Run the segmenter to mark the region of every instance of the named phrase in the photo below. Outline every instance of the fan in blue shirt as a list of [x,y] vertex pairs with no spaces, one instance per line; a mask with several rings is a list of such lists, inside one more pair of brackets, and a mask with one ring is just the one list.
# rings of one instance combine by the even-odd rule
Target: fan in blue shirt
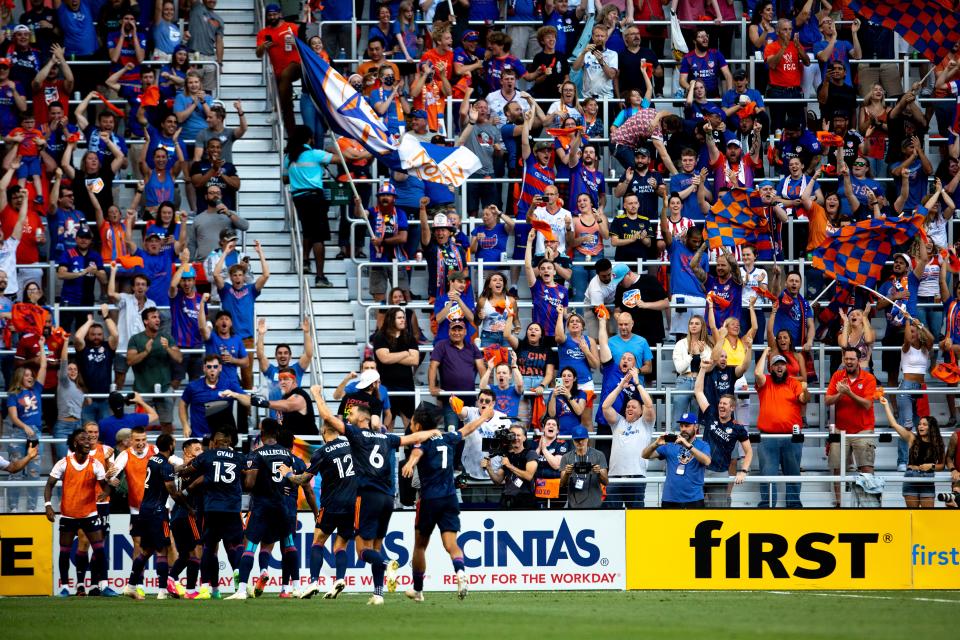
[[661,504],[662,508],[686,508],[703,506],[704,496],[703,486],[705,469],[711,465],[711,448],[703,439],[696,439],[699,425],[695,414],[685,413],[677,421],[680,431],[679,435],[669,434],[676,439],[672,442],[667,442],[667,436],[660,436],[656,441],[645,448],[641,455],[648,460],[655,456],[666,461],[666,469]]

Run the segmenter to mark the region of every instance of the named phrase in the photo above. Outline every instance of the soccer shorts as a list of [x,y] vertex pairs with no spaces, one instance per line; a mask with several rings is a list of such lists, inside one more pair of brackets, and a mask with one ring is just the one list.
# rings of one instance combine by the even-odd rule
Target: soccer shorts
[[140,546],[144,549],[156,550],[165,549],[170,545],[170,527],[166,514],[140,514],[141,539]]
[[244,535],[247,541],[255,544],[280,542],[293,533],[290,529],[290,522],[285,509],[281,505],[275,506],[253,507],[248,514]]
[[393,512],[394,498],[384,493],[373,490],[361,490],[358,494],[354,526],[356,536],[366,540],[382,539],[386,534],[389,526],[389,522]]
[[130,514],[129,521],[129,528],[130,536],[139,538],[143,536],[143,530],[141,514]]
[[174,519],[170,522],[171,532],[174,543],[176,548],[181,555],[190,553],[195,547],[201,543],[201,535],[196,521],[193,517],[188,515],[187,517]]
[[456,494],[444,497],[418,500],[417,505],[415,525],[415,530],[425,536],[429,536],[435,527],[442,532],[458,532],[460,528],[460,509]]
[[102,525],[100,517],[96,516],[83,518],[73,518],[61,516],[59,522],[59,531],[62,533],[66,532],[75,535],[81,530],[88,536],[102,530]]
[[330,536],[335,530],[339,537],[348,540],[353,538],[355,534],[354,530],[355,514],[353,510],[346,512],[334,513],[326,509],[321,509],[319,514],[316,528],[322,531],[325,535]]
[[241,544],[243,537],[243,523],[239,513],[210,511],[204,513],[203,543],[209,546],[215,546],[222,541],[225,545],[234,546]]

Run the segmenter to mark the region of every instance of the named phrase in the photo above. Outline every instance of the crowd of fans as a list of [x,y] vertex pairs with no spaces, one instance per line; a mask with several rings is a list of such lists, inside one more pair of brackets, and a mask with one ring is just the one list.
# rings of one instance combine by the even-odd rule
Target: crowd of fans
[[[363,403],[387,426],[411,420],[418,375],[454,424],[493,404],[496,417],[469,437],[460,460],[468,477],[489,477],[522,507],[553,480],[572,507],[608,503],[642,506],[648,457],[666,459],[665,504],[702,505],[704,473],[745,480],[758,440],[759,473],[797,475],[811,387],[823,386],[838,431],[872,433],[877,400],[904,431],[896,465],[910,477],[950,469],[958,481],[956,435],[942,434],[924,393],[883,398],[874,371],[887,388],[922,390],[937,359],[960,351],[960,328],[948,228],[960,190],[960,142],[954,128],[960,84],[960,47],[917,82],[897,56],[908,49],[893,32],[859,19],[841,1],[656,2],[421,2],[368,3],[373,24],[361,30],[362,54],[351,60],[353,4],[326,2],[321,10],[268,4],[255,49],[274,73],[285,133],[285,174],[303,229],[305,271],[314,260],[317,287],[333,286],[324,270],[332,180],[366,179],[353,202],[339,207],[339,258],[370,260],[363,292],[384,303],[363,369],[340,410]],[[250,402],[232,396],[254,389],[253,352],[273,410],[314,435],[312,404],[299,388],[307,363],[284,344],[268,370],[254,303],[271,272],[257,242],[257,274],[237,243],[249,224],[237,211],[241,183],[230,148],[247,130],[242,103],[217,102],[215,64],[223,62],[225,23],[212,0],[131,4],[125,0],[57,0],[8,15],[0,67],[0,131],[5,143],[1,181],[0,316],[10,356],[0,356],[8,391],[6,425],[24,443],[7,446],[13,461],[29,455],[26,441],[95,421],[104,444],[114,446],[125,428],[152,425],[171,433],[176,415],[185,436],[208,436],[212,402],[245,430]],[[471,149],[482,167],[461,191],[386,169],[357,141],[332,134],[305,90],[297,123],[298,39],[336,66],[397,136]],[[885,272],[878,300],[861,291],[839,311],[809,302],[828,284],[804,259],[831,231],[868,217],[924,215],[925,238],[902,248]],[[704,214],[725,192],[756,188],[765,204],[771,231],[760,244],[708,251],[703,232]],[[479,447],[508,416],[538,432],[529,466],[498,455],[492,465]],[[845,459],[866,476],[874,472],[876,440],[850,437]],[[669,65],[671,34],[659,21],[673,12],[683,22],[688,53]],[[674,430],[653,400],[667,388],[675,389],[669,412],[681,435],[675,442],[652,438],[653,431]],[[933,482],[904,484],[904,496],[929,507],[935,489]],[[675,370],[665,377],[653,353],[672,353]],[[747,43],[732,22],[742,11],[750,16]],[[426,290],[417,290],[412,262],[426,265]],[[786,505],[799,506],[799,485],[787,485]],[[722,487],[707,503],[729,505],[729,487]],[[414,300],[430,300],[433,313],[419,317]],[[950,428],[958,422],[954,398],[947,395]],[[238,128],[224,127],[229,105],[239,118]],[[304,354],[313,349],[312,328],[304,325]],[[38,478],[42,453],[22,473]],[[47,260],[57,263],[55,281],[40,266]],[[821,363],[816,345],[836,346]],[[586,447],[591,433],[612,436]],[[761,506],[778,499],[762,489]],[[841,465],[834,445],[828,467]]]

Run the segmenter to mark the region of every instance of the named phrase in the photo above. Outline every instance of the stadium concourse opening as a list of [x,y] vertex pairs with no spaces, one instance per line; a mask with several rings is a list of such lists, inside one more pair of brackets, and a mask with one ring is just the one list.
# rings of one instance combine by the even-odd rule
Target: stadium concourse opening
[[[583,2],[305,3],[223,0],[138,5],[71,0],[51,8],[15,5],[4,19],[0,114],[5,150],[0,178],[0,371],[7,389],[0,494],[0,594],[81,597],[178,600],[347,599],[348,607],[449,601],[481,614],[493,603],[483,591],[770,590],[756,599],[728,600],[782,613],[780,591],[851,590],[871,609],[868,591],[958,589],[956,544],[949,534],[960,490],[956,392],[960,338],[954,215],[960,191],[960,141],[957,132],[960,56],[954,3],[917,1],[654,3]],[[861,628],[881,637],[899,628],[879,613]],[[555,608],[533,593],[510,606]],[[953,602],[949,592],[921,600],[933,609]],[[644,602],[621,593],[613,608]],[[570,594],[571,601],[592,607],[591,594]],[[920,630],[940,631],[937,611]]]

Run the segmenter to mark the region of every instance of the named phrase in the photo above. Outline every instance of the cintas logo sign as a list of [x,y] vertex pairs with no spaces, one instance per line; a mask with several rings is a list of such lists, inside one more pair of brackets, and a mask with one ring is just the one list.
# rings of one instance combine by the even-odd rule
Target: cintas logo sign
[[[714,549],[723,547],[724,578],[741,578],[742,559],[745,555],[749,579],[762,579],[767,575],[777,579],[798,578],[812,580],[827,578],[839,570],[852,579],[864,579],[866,574],[868,546],[879,543],[880,535],[872,532],[831,534],[824,532],[808,532],[792,540],[783,535],[771,532],[734,533],[725,538],[719,534],[725,525],[721,520],[706,520],[697,524],[688,544],[694,549],[695,579],[709,579],[713,577]],[[843,556],[848,560],[842,568],[834,549],[836,545],[848,545],[848,550]],[[791,550],[801,564],[793,563],[785,564],[785,558]]]

